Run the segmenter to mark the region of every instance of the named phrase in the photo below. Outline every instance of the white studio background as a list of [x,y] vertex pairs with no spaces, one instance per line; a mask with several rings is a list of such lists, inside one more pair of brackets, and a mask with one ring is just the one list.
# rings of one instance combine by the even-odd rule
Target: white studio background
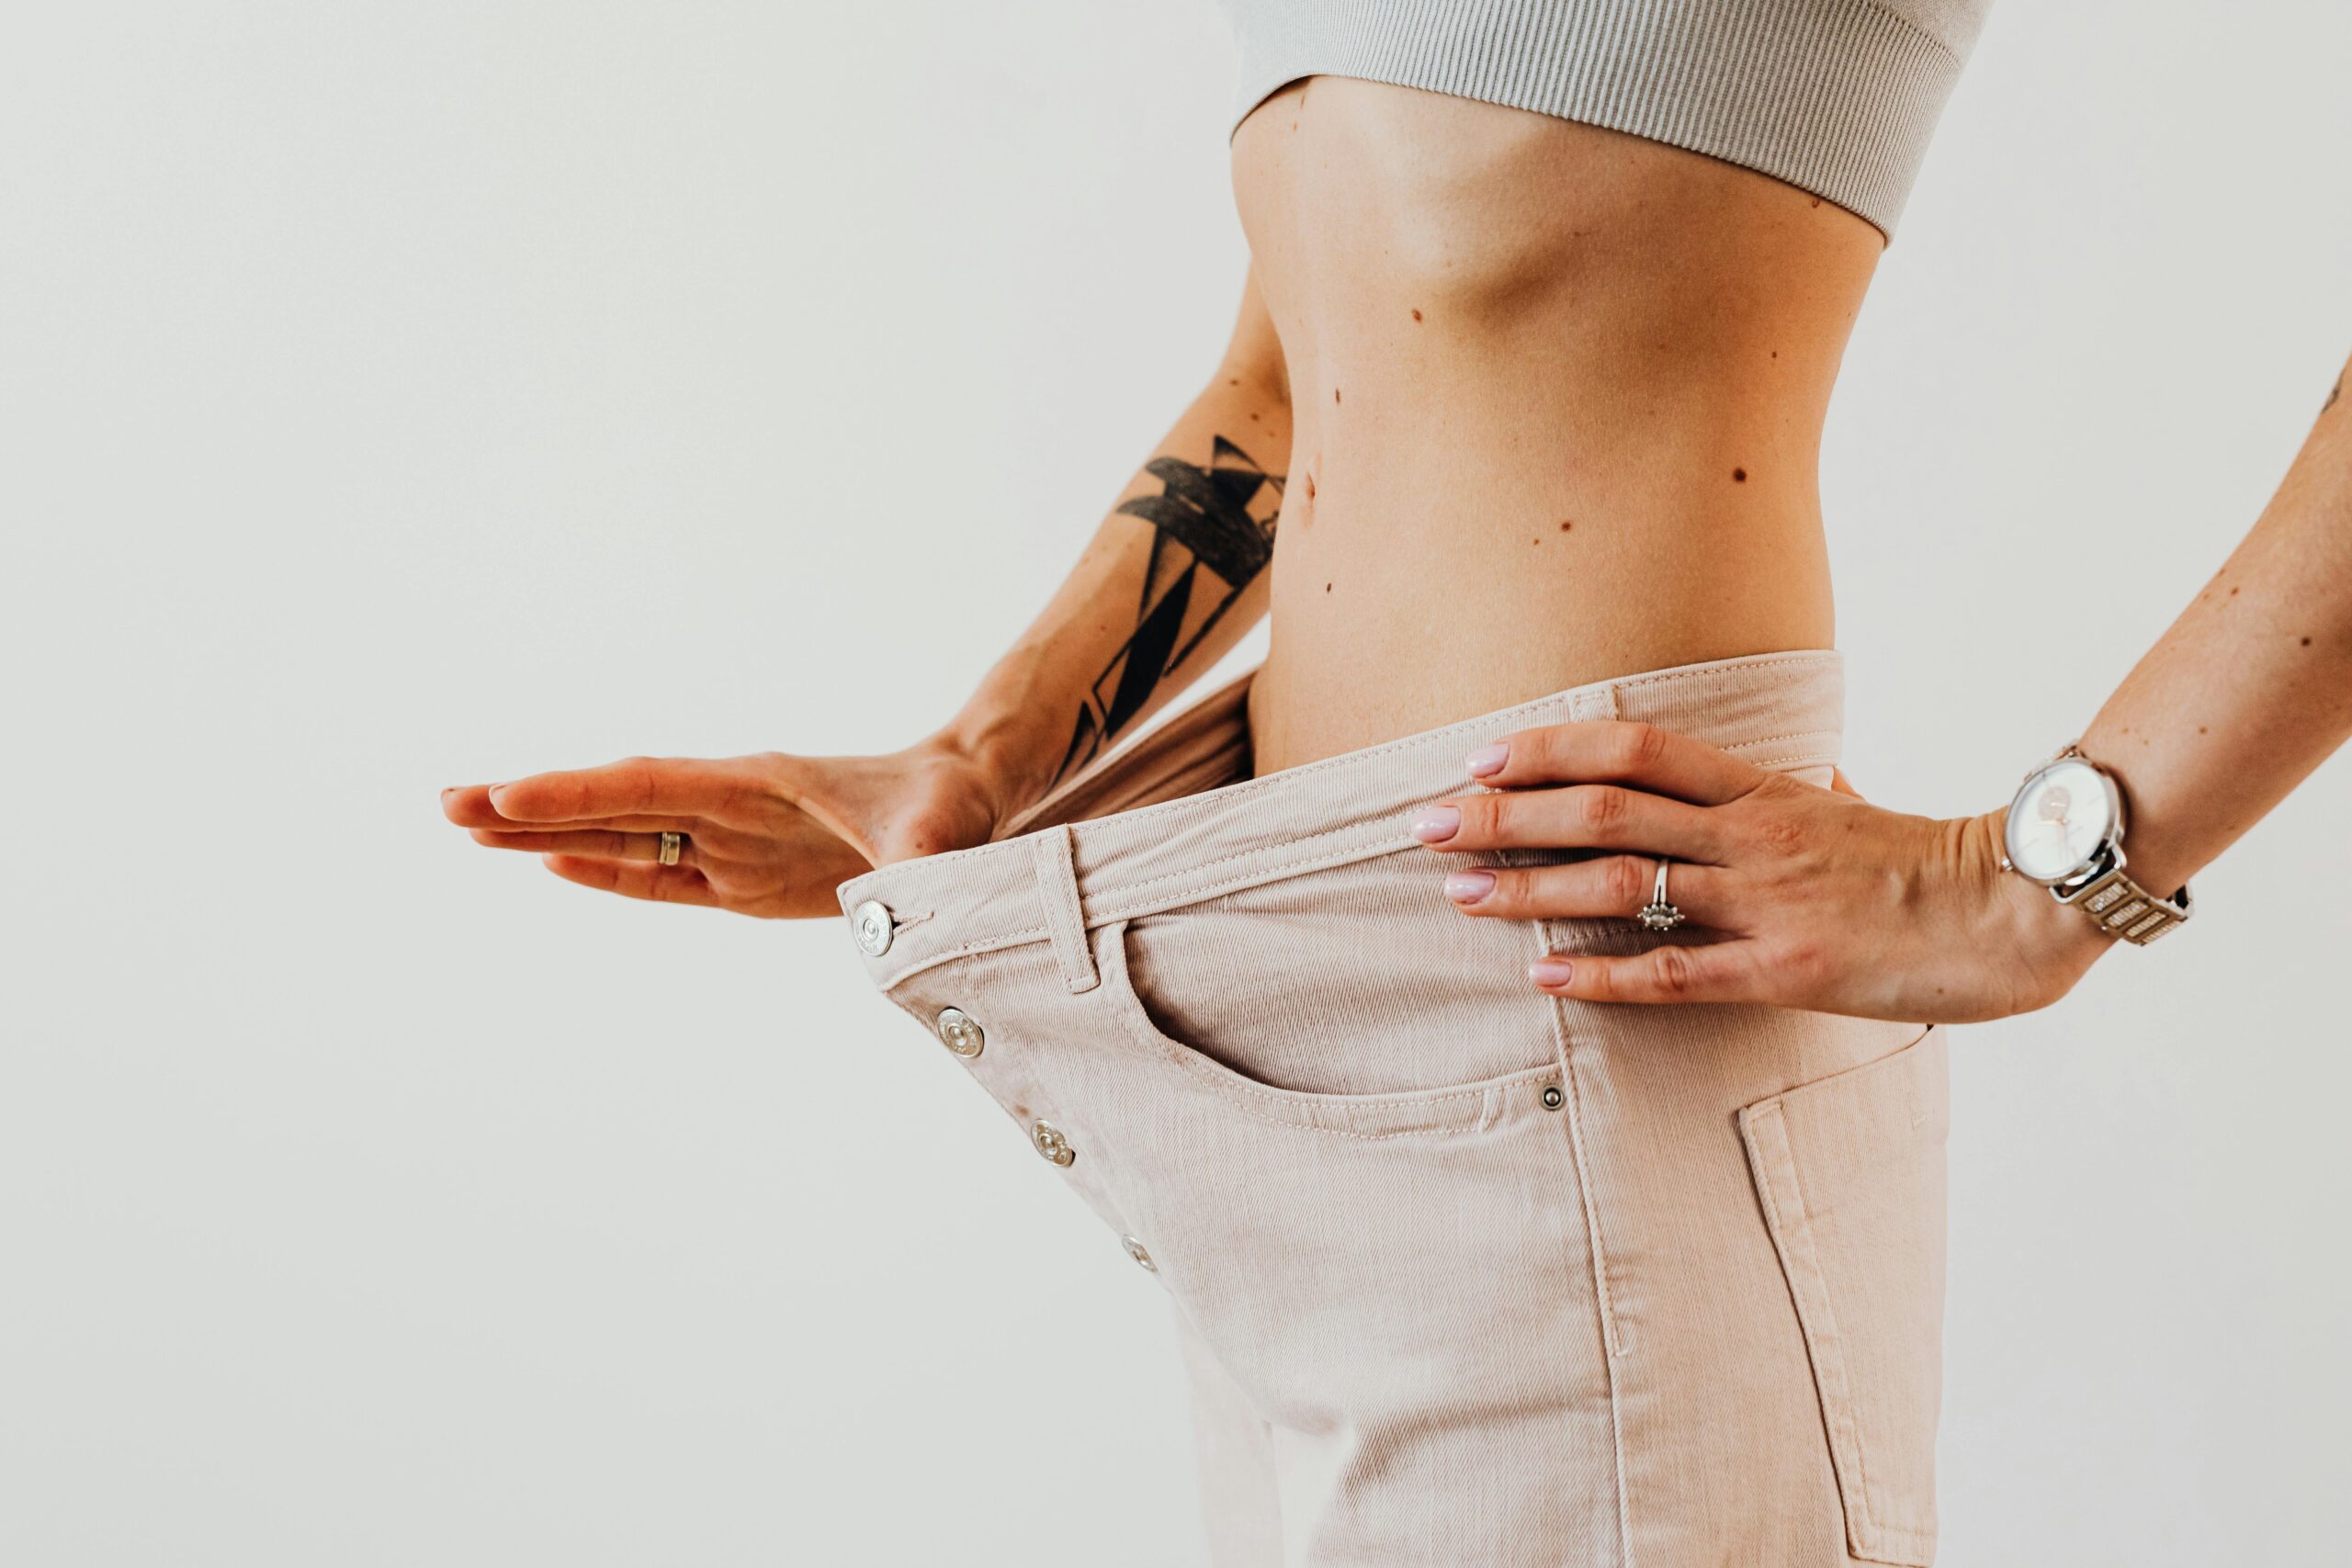
[[[1182,1393],[1159,1293],[939,1049],[868,989],[839,923],[779,926],[603,898],[472,846],[438,819],[438,787],[629,753],[893,748],[939,720],[1035,609],[1223,343],[1245,258],[1225,182],[1229,51],[1211,5],[90,4],[0,17],[0,517],[9,889],[0,1064],[0,1560],[13,1566],[1198,1562]],[[1876,797],[1939,815],[1987,807],[2077,728],[2258,512],[2352,344],[2343,6],[2008,3],[1965,79],[1852,350],[1826,456],[1857,779]],[[2352,1447],[2344,983],[2352,761],[2341,758],[2203,880],[2199,925],[2154,953],[2119,953],[2058,1011],[1960,1035],[1944,1473],[1945,1566],[2332,1561]],[[2055,614],[2004,595],[2059,557],[2106,589],[2101,610]]]

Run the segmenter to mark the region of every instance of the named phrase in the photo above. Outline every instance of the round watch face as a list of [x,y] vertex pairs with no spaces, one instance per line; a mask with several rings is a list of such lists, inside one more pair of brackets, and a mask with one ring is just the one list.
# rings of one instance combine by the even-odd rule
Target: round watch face
[[2005,846],[2012,864],[2031,880],[2052,885],[2066,882],[2090,868],[2101,847],[2117,827],[2117,799],[2106,776],[2086,761],[2068,757],[2030,777],[2014,800],[2005,825]]

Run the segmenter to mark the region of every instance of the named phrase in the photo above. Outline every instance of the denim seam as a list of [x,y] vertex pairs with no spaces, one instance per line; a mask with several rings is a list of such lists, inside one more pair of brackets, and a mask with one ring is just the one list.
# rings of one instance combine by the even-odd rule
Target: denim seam
[[[1354,1096],[1329,1096],[1256,1086],[1229,1069],[1217,1068],[1148,1024],[1127,963],[1124,920],[1109,922],[1116,946],[1102,989],[1121,1025],[1135,1042],[1219,1095],[1234,1101],[1237,1109],[1261,1122],[1363,1142],[1376,1142],[1405,1138],[1445,1138],[1487,1132],[1500,1121],[1500,1104],[1512,1088],[1543,1078],[1553,1070],[1552,1063],[1523,1069],[1476,1084],[1417,1094]],[[1374,1132],[1329,1124],[1318,1116],[1346,1117],[1353,1113],[1350,1099],[1359,1100],[1365,1113],[1389,1110],[1408,1113],[1464,1100],[1485,1102],[1476,1121]]]
[[[1633,1568],[1634,1553],[1630,1497],[1618,1359],[1627,1346],[1609,1287],[1606,1249],[1583,1123],[1583,1100],[1574,1064],[1575,1051],[1563,998],[1552,998],[1550,1003],[1557,1061],[1566,1100],[1566,1128],[1586,1228],[1588,1259],[1593,1281],[1597,1323],[1604,1347],[1603,1367],[1608,1385],[1622,1563]],[[1532,921],[1539,950],[1550,951],[1554,937],[1552,921]]]

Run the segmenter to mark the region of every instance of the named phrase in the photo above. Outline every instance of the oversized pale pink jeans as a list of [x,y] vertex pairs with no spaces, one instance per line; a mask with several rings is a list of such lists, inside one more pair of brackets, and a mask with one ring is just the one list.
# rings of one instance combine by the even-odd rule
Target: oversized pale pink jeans
[[1842,682],[1834,653],[1725,660],[1605,682],[1326,761],[1250,779],[1244,678],[1080,777],[990,845],[881,868],[840,890],[872,976],[1010,1116],[1046,1179],[1066,1181],[1170,1298],[1192,1373],[1211,1538],[1218,1564],[1803,1565],[1930,1562],[1944,1249],[1946,1063],[1939,1032],[1753,1007],[1600,1007],[1545,998],[1524,976],[1541,952],[1631,953],[1661,940],[1625,919],[1520,922],[1464,918],[1441,896],[1444,862],[1408,831],[1426,802],[1465,787],[1464,753],[1515,729],[1574,718],[1635,717],[1702,738],[1762,765],[1825,780],[1839,743]]

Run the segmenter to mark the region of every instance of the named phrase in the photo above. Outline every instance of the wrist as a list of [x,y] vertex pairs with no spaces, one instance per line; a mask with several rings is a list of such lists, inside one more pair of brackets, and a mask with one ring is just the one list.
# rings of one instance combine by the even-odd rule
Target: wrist
[[1988,908],[1994,928],[1991,937],[2011,954],[2028,981],[2025,1010],[2057,1001],[2115,942],[2089,917],[2052,897],[2049,889],[2007,866],[2003,838],[2008,807],[2003,807],[1969,820],[1972,858],[1987,870]]
[[1037,801],[1050,789],[1060,751],[1036,733],[1034,726],[1018,725],[1004,715],[974,714],[969,710],[913,746],[912,751],[928,759],[947,763],[965,773],[983,796],[993,820],[1001,826]]

